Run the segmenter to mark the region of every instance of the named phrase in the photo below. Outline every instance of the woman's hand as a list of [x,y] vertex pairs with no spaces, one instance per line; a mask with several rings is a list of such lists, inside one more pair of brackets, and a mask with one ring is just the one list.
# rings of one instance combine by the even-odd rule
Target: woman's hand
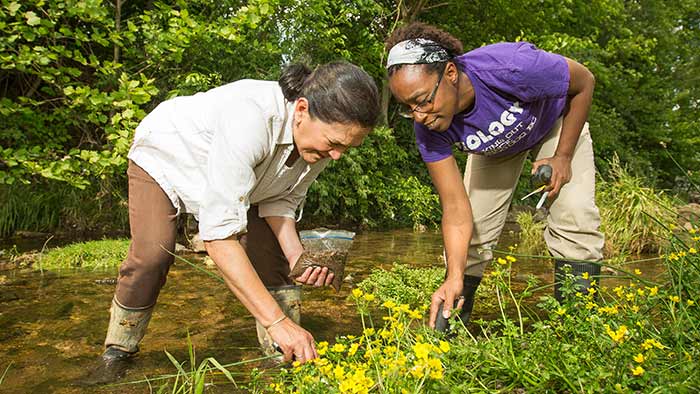
[[[307,268],[302,275],[296,278],[295,281],[302,284],[316,286],[314,287],[329,286],[333,281],[335,274],[326,267],[314,266]],[[315,265],[313,260],[305,251],[295,260],[294,264],[290,264],[290,270],[293,270],[295,265],[303,261],[307,261],[307,264]]]
[[532,174],[536,172],[538,167],[542,165],[547,164],[552,167],[552,176],[549,184],[546,189],[549,193],[548,198],[553,199],[559,192],[562,187],[571,180],[572,175],[571,164],[571,159],[572,158],[560,155],[554,155],[553,157],[545,158],[538,160],[533,163]]
[[[443,283],[433,294],[431,298],[431,305],[429,323],[429,327],[435,328],[438,313],[443,313],[444,319],[449,319],[452,308],[455,300],[459,300],[455,308],[461,309],[465,299],[462,297],[463,285],[463,278],[447,278]],[[440,308],[441,304],[443,306],[441,311]]]
[[288,318],[268,328],[268,332],[274,341],[281,349],[284,354],[284,361],[288,361],[295,360],[304,363],[314,359],[318,357],[318,353],[316,352],[314,339],[311,334]]

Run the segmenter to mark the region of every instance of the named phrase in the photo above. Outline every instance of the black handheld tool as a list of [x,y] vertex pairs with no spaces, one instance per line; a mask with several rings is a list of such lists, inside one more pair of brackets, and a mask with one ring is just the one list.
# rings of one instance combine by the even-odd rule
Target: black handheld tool
[[543,164],[538,167],[535,173],[531,177],[530,181],[532,189],[536,189],[549,184],[551,180],[552,174],[552,167],[547,164]]

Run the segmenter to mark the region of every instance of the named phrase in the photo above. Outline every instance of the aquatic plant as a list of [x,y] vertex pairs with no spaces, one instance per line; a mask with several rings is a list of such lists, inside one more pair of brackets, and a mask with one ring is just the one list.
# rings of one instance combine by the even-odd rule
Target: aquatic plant
[[546,225],[544,221],[536,220],[535,215],[528,211],[517,212],[516,221],[519,226],[520,230],[518,234],[518,242],[516,250],[521,254],[532,255],[540,255],[544,256],[548,254],[547,246],[544,240],[543,233]]
[[50,249],[38,255],[36,260],[39,268],[46,269],[59,269],[80,268],[97,270],[113,268],[119,266],[126,256],[129,246],[130,241],[127,239],[105,239],[101,240],[75,243],[62,247]]
[[601,216],[601,231],[606,235],[606,255],[611,256],[657,252],[663,244],[666,236],[662,228],[656,225],[656,220],[669,224],[675,222],[677,216],[675,207],[671,198],[662,191],[657,191],[645,185],[642,178],[632,175],[620,162],[616,155],[609,163],[608,178],[598,181],[597,202]]

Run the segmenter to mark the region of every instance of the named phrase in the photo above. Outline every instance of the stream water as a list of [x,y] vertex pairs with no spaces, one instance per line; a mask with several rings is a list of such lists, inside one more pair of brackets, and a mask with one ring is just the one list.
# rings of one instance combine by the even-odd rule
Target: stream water
[[[146,383],[114,387],[86,387],[76,386],[100,353],[108,321],[108,311],[114,288],[114,284],[101,284],[104,279],[115,278],[116,270],[104,272],[66,271],[42,272],[15,270],[0,271],[0,377],[7,368],[5,379],[0,385],[0,393],[148,393],[152,391]],[[211,356],[223,364],[259,358],[254,321],[232,294],[218,281],[186,264],[177,262],[170,272],[134,367],[125,380],[131,381],[173,373],[175,369],[165,354],[165,349],[181,362],[188,358],[188,335],[195,348],[198,361]],[[418,267],[441,266],[442,244],[440,233],[432,232],[421,233],[399,230],[384,232],[367,232],[357,235],[345,272],[352,278],[337,294],[331,289],[305,288],[303,295],[303,325],[319,340],[332,340],[336,335],[358,333],[361,329],[354,306],[346,300],[353,283],[359,282],[375,268],[389,269],[396,262]],[[552,278],[551,267],[539,261],[521,261],[517,266],[516,280],[525,273],[531,273],[550,283]],[[651,276],[660,274],[661,268],[651,263],[639,267]],[[252,367],[260,364],[240,367],[244,379]],[[192,261],[203,256],[185,255]],[[154,383],[152,392],[157,392],[158,383]]]

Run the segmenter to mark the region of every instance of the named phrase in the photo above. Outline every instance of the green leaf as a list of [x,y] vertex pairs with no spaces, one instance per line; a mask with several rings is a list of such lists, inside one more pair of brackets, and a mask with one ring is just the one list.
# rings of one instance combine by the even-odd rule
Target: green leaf
[[19,3],[15,2],[11,2],[10,4],[6,6],[6,10],[7,8],[11,16],[14,16],[17,11],[21,8],[21,5]]
[[37,25],[41,22],[41,18],[40,18],[32,11],[27,11],[24,15],[27,20],[27,24],[31,26],[33,26]]

